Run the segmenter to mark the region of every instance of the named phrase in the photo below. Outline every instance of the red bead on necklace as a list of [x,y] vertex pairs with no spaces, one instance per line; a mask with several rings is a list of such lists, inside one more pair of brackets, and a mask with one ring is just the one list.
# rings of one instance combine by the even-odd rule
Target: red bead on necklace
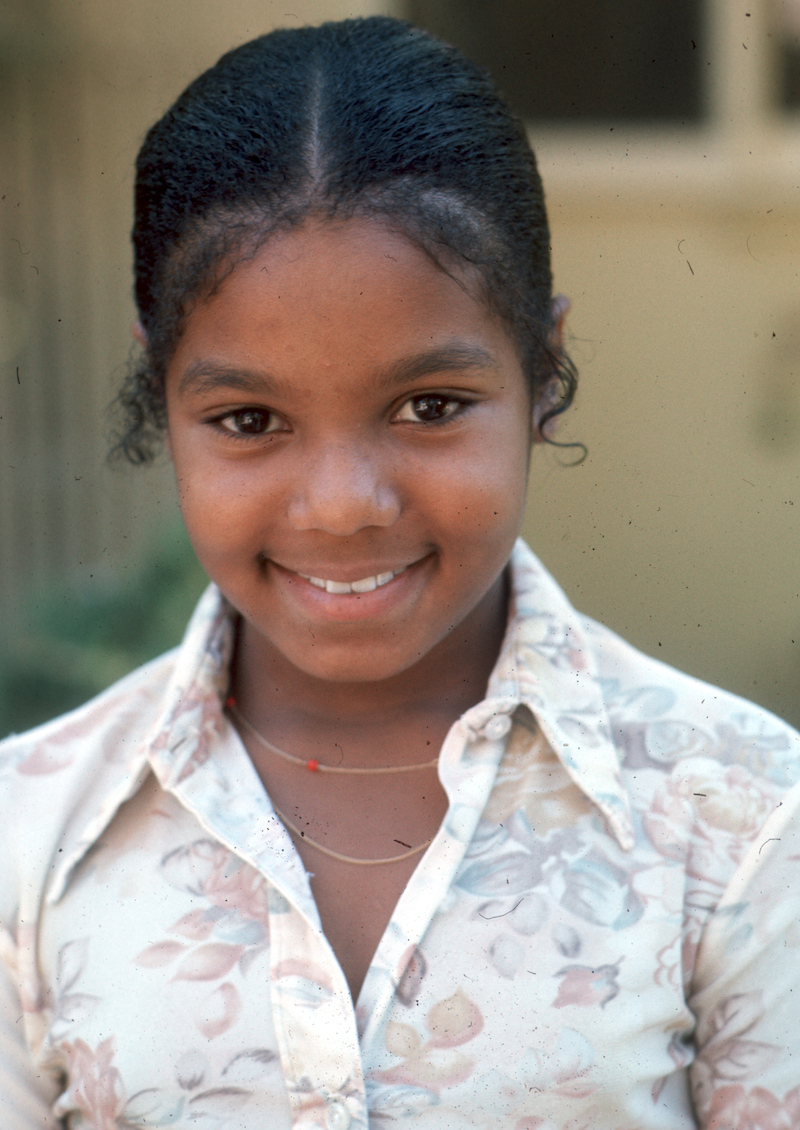
[[269,742],[240,711],[234,696],[229,694],[225,701],[225,706],[251,735],[267,750],[298,767],[304,767],[311,773],[331,773],[353,775],[391,774],[433,769],[437,764],[438,758],[428,762],[407,765],[378,767],[344,767],[321,764],[316,758],[303,759],[290,754]]

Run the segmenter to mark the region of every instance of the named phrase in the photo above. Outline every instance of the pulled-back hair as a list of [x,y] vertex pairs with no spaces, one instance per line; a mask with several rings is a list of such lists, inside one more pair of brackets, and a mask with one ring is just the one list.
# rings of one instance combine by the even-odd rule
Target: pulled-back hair
[[484,72],[449,46],[410,24],[383,16],[272,32],[232,51],[192,83],[146,137],[137,160],[134,227],[135,297],[147,341],[146,353],[128,375],[117,402],[123,418],[116,449],[134,463],[150,461],[166,423],[164,378],[187,314],[195,301],[211,294],[237,263],[255,254],[273,232],[292,230],[309,219],[374,218],[413,241],[445,269],[465,264],[478,273],[485,300],[506,323],[517,344],[532,401],[550,392],[541,424],[570,405],[577,379],[569,360],[552,349],[551,276],[548,229],[541,182],[524,130]]

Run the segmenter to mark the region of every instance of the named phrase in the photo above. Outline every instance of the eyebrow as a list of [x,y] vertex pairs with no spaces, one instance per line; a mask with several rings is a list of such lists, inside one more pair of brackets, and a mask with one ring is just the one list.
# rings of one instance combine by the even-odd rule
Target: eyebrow
[[[439,373],[469,370],[497,370],[500,364],[492,353],[476,345],[456,342],[404,358],[376,374],[375,381],[379,390],[390,391],[422,377]],[[210,360],[198,360],[189,366],[180,379],[179,393],[189,392],[199,395],[223,388],[251,394],[287,396],[292,392],[290,384],[266,371],[257,371],[222,365]]]
[[408,383],[415,379],[441,372],[468,370],[499,369],[498,361],[492,353],[478,346],[464,343],[451,343],[450,345],[438,347],[401,360],[377,376],[377,382],[380,389],[390,390],[396,386]]
[[235,389],[245,393],[278,395],[288,391],[288,385],[268,373],[226,366],[210,360],[200,360],[189,366],[180,379],[178,390],[181,394],[188,392],[199,395],[220,389]]

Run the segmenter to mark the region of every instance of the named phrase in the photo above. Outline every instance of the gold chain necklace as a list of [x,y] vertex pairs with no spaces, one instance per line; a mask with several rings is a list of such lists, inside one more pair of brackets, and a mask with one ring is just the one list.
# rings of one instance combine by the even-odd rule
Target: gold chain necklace
[[294,834],[302,839],[304,843],[308,844],[331,858],[345,863],[363,866],[372,866],[400,862],[426,849],[432,841],[431,839],[403,853],[396,856],[377,859],[366,859],[353,857],[337,852],[314,840],[296,826],[279,810],[273,805],[275,811],[282,821]]
[[[423,764],[377,768],[350,768],[322,765],[315,759],[304,760],[292,755],[269,742],[238,709],[235,699],[231,696],[226,701],[226,707],[254,738],[267,750],[296,765],[304,767],[313,772],[324,772],[346,774],[376,774],[412,771],[435,767],[438,763],[438,758]],[[377,859],[366,859],[349,856],[335,851],[316,841],[302,831],[282,812],[273,805],[274,810],[287,828],[306,843],[328,856],[341,862],[363,866],[373,866],[400,862],[426,849],[432,841],[431,839],[396,856]]]
[[435,767],[438,763],[438,757],[425,763],[397,766],[378,767],[374,768],[332,766],[319,763],[317,759],[305,760],[292,755],[269,742],[240,711],[233,696],[226,700],[227,708],[252,736],[268,751],[297,766],[304,767],[312,772],[352,775],[376,775],[417,771]]

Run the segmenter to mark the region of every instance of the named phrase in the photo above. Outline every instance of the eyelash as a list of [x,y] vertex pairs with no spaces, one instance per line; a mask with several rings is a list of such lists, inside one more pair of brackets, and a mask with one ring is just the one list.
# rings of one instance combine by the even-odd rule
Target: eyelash
[[452,411],[448,411],[447,414],[432,420],[403,421],[406,422],[424,424],[428,426],[443,425],[461,415],[473,402],[456,397],[438,393],[424,393],[407,399],[400,407],[395,415],[416,402],[431,401],[437,401],[442,403],[446,406],[455,405]]
[[252,440],[262,438],[267,435],[279,434],[282,429],[278,428],[266,430],[247,432],[238,432],[225,426],[225,421],[234,421],[237,417],[254,416],[261,416],[268,423],[270,419],[279,420],[277,414],[270,410],[256,407],[246,407],[233,412],[227,412],[208,421],[211,425],[216,426],[226,437],[236,440]]
[[[402,423],[414,423],[430,427],[443,426],[456,419],[472,406],[473,401],[438,393],[424,393],[409,398],[403,402],[394,414],[394,418],[406,408],[425,401],[434,401],[442,403],[446,407],[455,406],[444,415],[434,419],[403,420]],[[284,429],[278,428],[258,431],[240,432],[226,426],[225,421],[234,421],[237,417],[260,416],[269,423],[270,418],[279,420],[278,414],[268,409],[253,407],[245,407],[235,411],[226,413],[212,418],[206,422],[214,426],[228,438],[241,441],[259,439],[265,436],[279,434]]]

